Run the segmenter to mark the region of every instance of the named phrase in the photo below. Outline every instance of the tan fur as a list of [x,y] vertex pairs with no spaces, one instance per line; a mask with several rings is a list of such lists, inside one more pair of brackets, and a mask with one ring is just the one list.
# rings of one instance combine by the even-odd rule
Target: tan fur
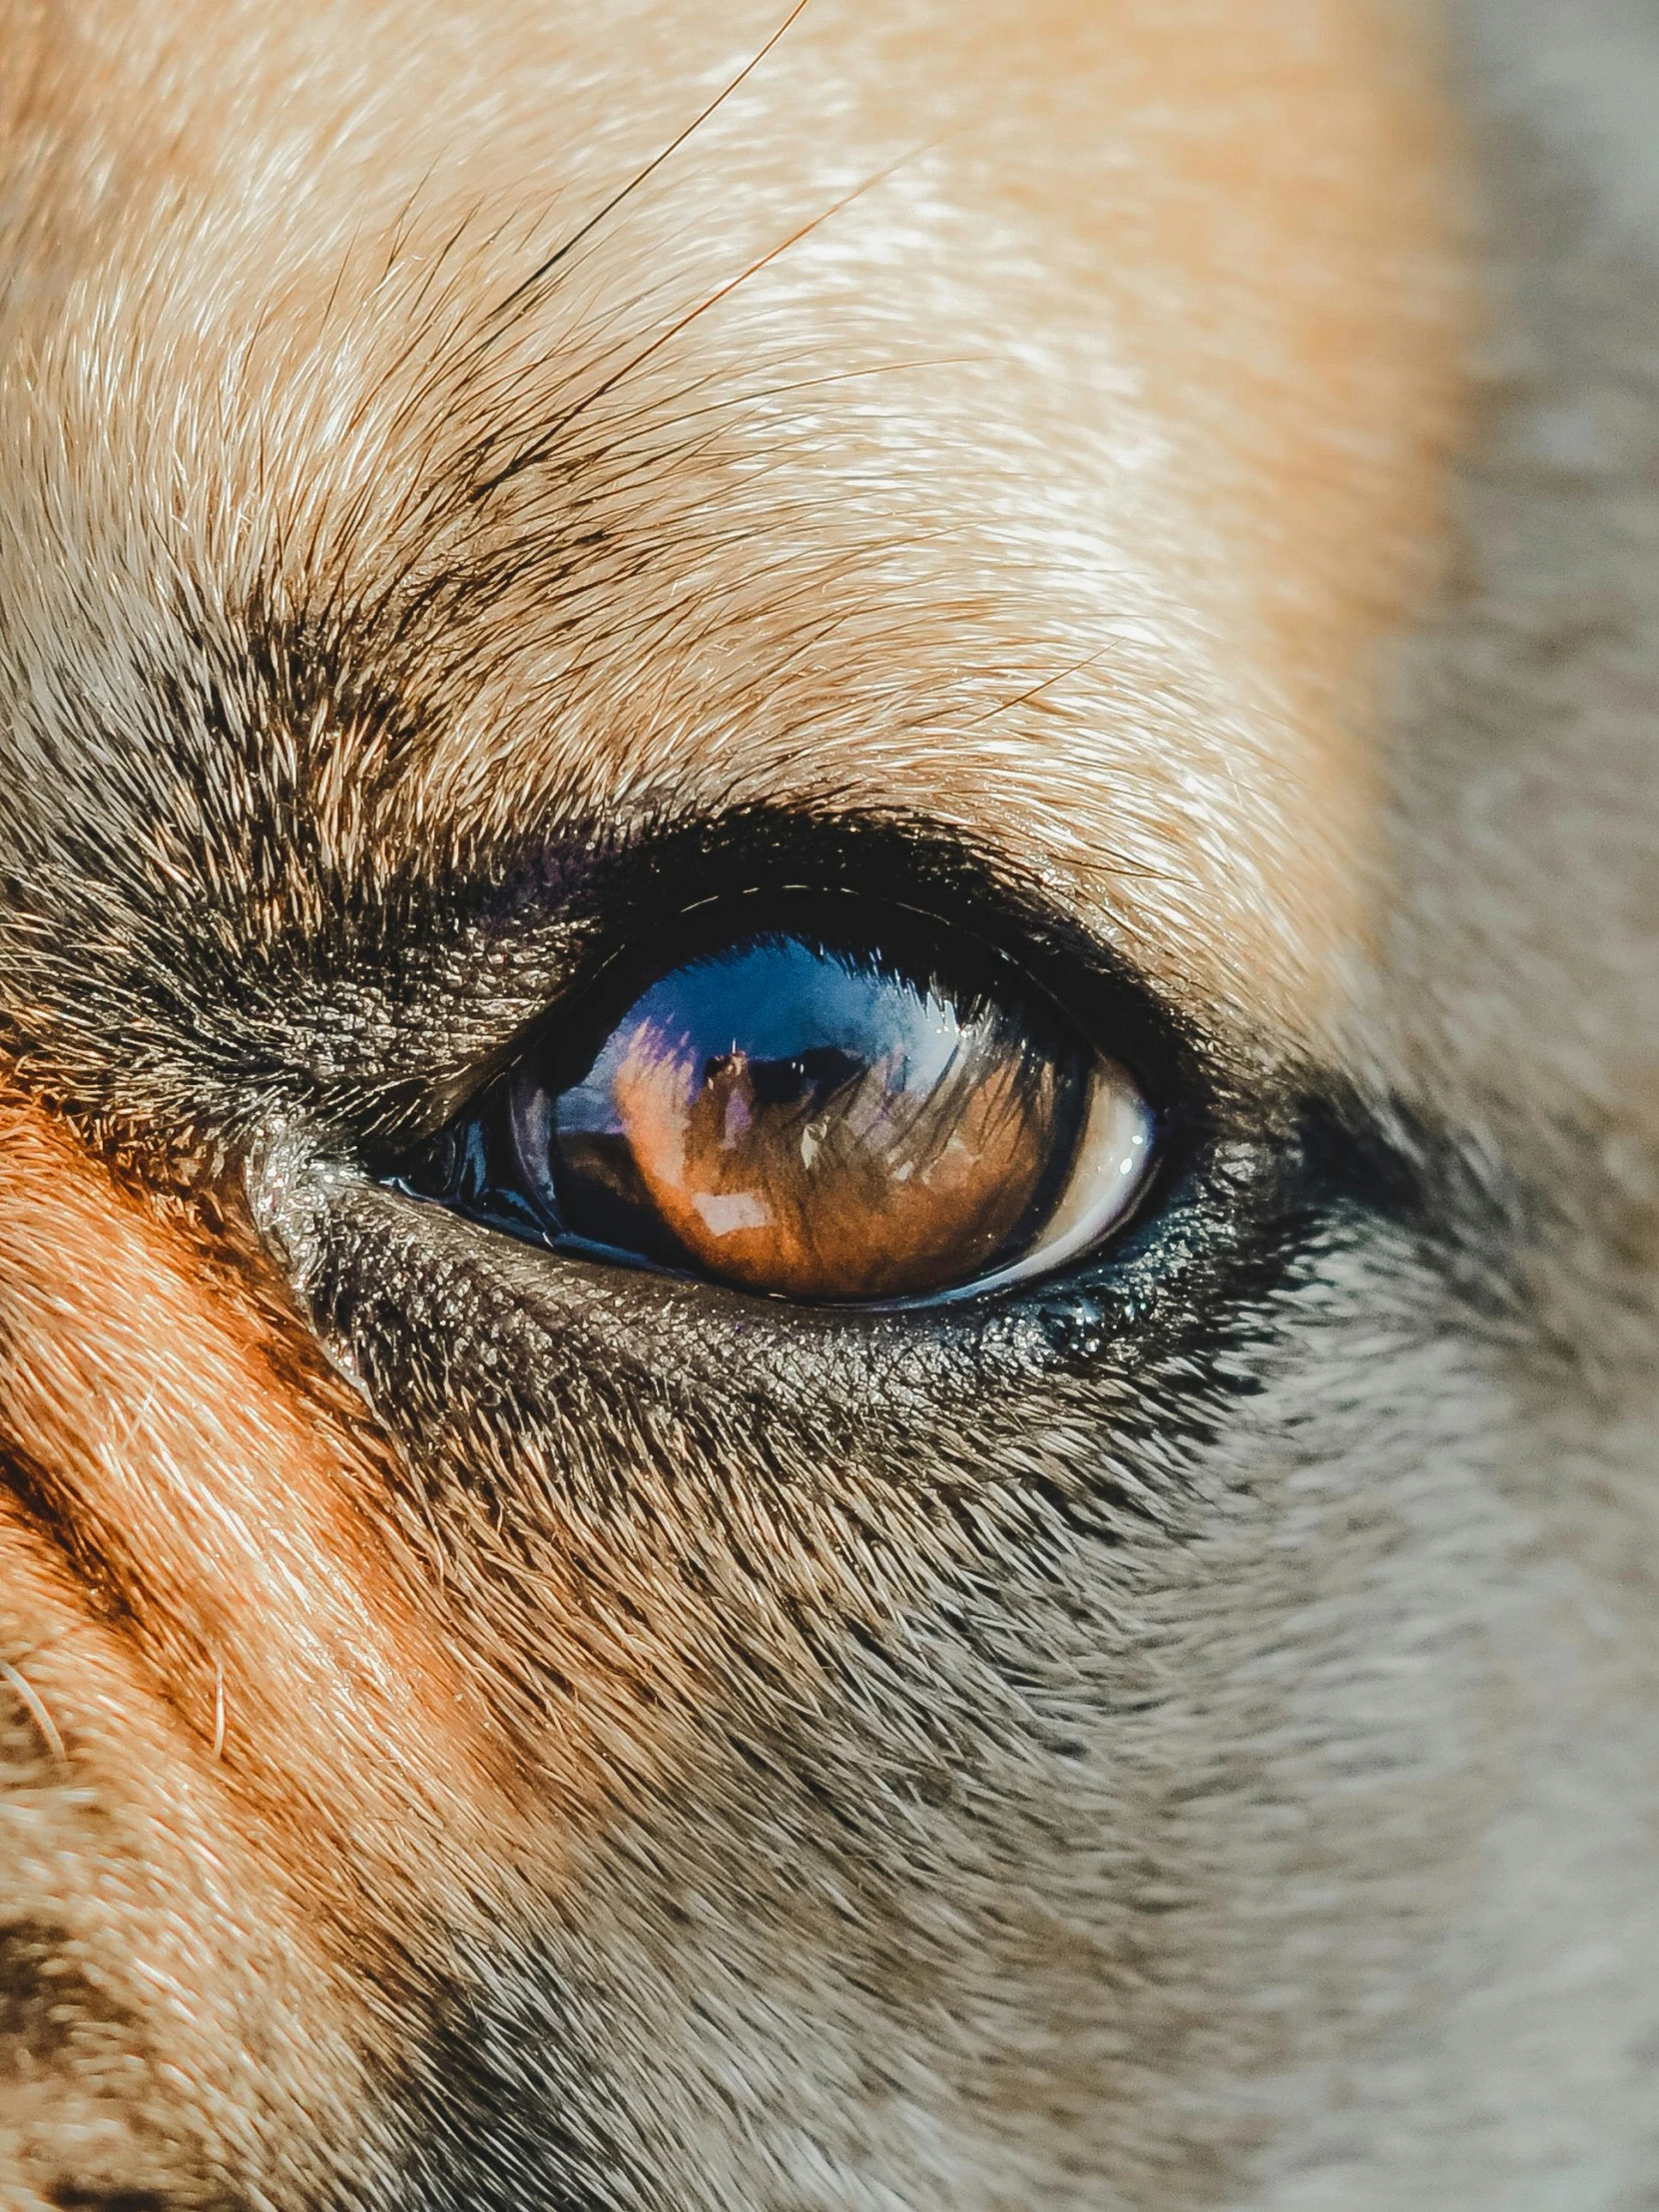
[[[1491,1858],[1562,1711],[1524,1678],[1534,1601],[1580,1616],[1535,1558],[1508,1467],[1578,1389],[1576,1334],[1639,1366],[1652,1319],[1590,1228],[1570,1271],[1526,1210],[1585,1172],[1572,1077],[1546,1143],[1455,1060],[1492,936],[1441,1008],[1439,950],[1393,950],[1388,656],[1448,572],[1472,333],[1483,327],[1463,129],[1436,13],[1404,0],[813,0],[797,18],[699,0],[14,0],[0,11],[0,766],[17,798],[0,929],[0,1925],[33,2009],[0,2010],[0,2204],[229,2208],[658,2206],[691,2212],[1154,2212],[1419,2203],[1406,2139],[1455,2074],[1444,2157],[1507,2188],[1479,2064],[1480,1943],[1530,1959]],[[1211,1344],[1140,1282],[1116,1347],[1107,1305],[1010,1323],[949,1351],[547,1255],[439,1217],[373,1179],[358,1130],[430,1126],[544,1007],[558,960],[505,937],[406,954],[399,886],[428,861],[484,874],[542,829],[574,840],[761,804],[958,831],[1201,1033],[1239,1161],[1271,1152],[1313,1088],[1423,1176],[1427,1225],[1372,1186],[1270,1201]],[[1511,1300],[1509,1236],[1564,1303],[1544,1360]],[[337,885],[386,926],[335,938]],[[1646,2016],[1609,1995],[1621,2055]]]
[[[591,592],[573,621],[540,581],[487,607],[481,634],[424,643],[419,755],[370,817],[355,800],[373,730],[326,731],[319,827],[341,851],[381,866],[434,816],[463,825],[578,797],[608,817],[654,795],[895,802],[982,829],[1201,1004],[1293,1036],[1331,1003],[1371,837],[1375,642],[1432,547],[1458,328],[1438,175],[1440,124],[1417,34],[1341,0],[1307,11],[1255,6],[1210,38],[1180,10],[812,10],[621,223],[592,273],[492,329],[488,306],[625,180],[766,37],[771,18],[610,11],[51,6],[13,25],[8,200],[26,271],[7,307],[6,438],[34,463],[13,481],[4,595],[26,627],[59,628],[91,558],[140,601],[181,562],[232,594],[276,545],[295,603],[315,576],[409,589],[518,535],[559,532],[569,484],[612,544],[673,543],[670,574]],[[262,2170],[249,2105],[331,2112],[329,2162],[350,2171],[359,2052],[392,2063],[399,1964],[525,1854],[549,1882],[584,1789],[575,1744],[518,1741],[557,1812],[554,1837],[523,1829],[476,1647],[435,1641],[389,1558],[360,1435],[230,1278],[79,1166],[36,1118],[12,1111],[1,1156],[6,1439],[54,1523],[109,1566],[114,1613],[85,1662],[169,1746],[156,1792],[236,1876],[240,1913],[188,1872],[162,1926],[197,1947],[189,1970],[139,1942],[119,1978],[137,2017],[156,1972],[254,2011],[228,2039],[272,2039],[255,2086],[203,2023],[203,2133],[179,2151],[182,2174]],[[421,489],[466,442],[582,404],[559,465],[457,521],[424,512]],[[43,1681],[74,1763],[87,1758],[93,1691],[59,1661]],[[63,2154],[42,2117],[17,2137],[17,2186]],[[170,522],[140,538],[127,518],[136,476],[164,487]],[[154,2075],[140,2093],[160,2145],[181,2125]],[[652,1666],[675,1665],[660,1589]],[[719,609],[686,655],[686,606]]]
[[[462,825],[579,797],[607,816],[663,791],[724,801],[820,794],[941,811],[1056,870],[1069,898],[1200,1003],[1293,1031],[1333,1007],[1374,836],[1375,644],[1433,564],[1463,316],[1432,35],[1409,11],[1370,4],[1001,8],[809,8],[762,67],[580,257],[570,281],[529,292],[497,329],[488,310],[660,149],[777,25],[768,12],[318,7],[54,9],[30,80],[11,188],[37,203],[10,330],[15,438],[66,439],[57,507],[89,496],[83,454],[177,488],[176,544],[132,549],[139,571],[207,553],[225,590],[279,545],[295,600],[318,573],[375,590],[483,563],[504,542],[603,532],[597,573],[569,607],[540,568],[491,601],[483,635],[421,642],[421,756],[373,823],[350,813],[364,734],[337,730],[323,833],[391,855],[432,817]],[[497,457],[573,406],[557,455],[462,516],[433,516],[431,484],[481,437]],[[49,589],[29,552],[46,520],[21,528],[7,596]],[[668,542],[672,565],[638,571],[634,549]],[[832,624],[832,671],[812,647]]]

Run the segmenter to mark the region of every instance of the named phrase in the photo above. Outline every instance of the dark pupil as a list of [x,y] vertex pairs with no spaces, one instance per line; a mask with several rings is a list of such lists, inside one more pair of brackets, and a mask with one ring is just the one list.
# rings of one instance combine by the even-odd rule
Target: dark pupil
[[1047,1199],[1075,1132],[1079,1078],[1068,1058],[1040,1047],[1008,1012],[853,952],[768,935],[685,965],[644,991],[611,1032],[580,1079],[555,1097],[521,1101],[517,1126],[534,1129],[566,1233],[764,1291],[817,1300],[917,1294],[981,1274]]

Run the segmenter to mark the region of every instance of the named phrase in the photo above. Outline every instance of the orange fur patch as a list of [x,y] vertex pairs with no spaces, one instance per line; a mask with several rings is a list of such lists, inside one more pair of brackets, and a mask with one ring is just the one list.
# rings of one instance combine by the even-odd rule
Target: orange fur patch
[[6,1523],[7,1659],[46,1716],[45,1828],[75,1828],[60,1794],[94,1785],[127,1833],[120,1850],[75,1844],[85,1863],[34,1881],[47,1896],[81,1893],[91,1942],[119,1927],[130,1949],[109,1968],[136,2009],[169,2013],[167,2064],[195,2045],[211,2108],[244,2136],[274,2090],[236,2064],[236,2052],[281,2030],[308,2109],[327,2108],[330,2073],[357,2074],[371,1987],[389,2009],[369,2038],[390,2062],[400,1989],[443,1926],[468,1925],[468,1871],[510,1854],[513,1813],[486,1715],[391,1572],[372,1525],[376,1460],[323,1381],[301,1392],[257,1301],[206,1270],[200,1248],[113,1184],[36,1109],[0,1105],[0,1448],[36,1515]]

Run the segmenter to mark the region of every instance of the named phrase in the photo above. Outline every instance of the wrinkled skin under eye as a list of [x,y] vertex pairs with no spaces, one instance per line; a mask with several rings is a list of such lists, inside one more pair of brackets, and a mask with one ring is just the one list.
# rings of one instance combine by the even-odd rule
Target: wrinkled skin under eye
[[1151,1115],[1124,1072],[1016,1009],[894,966],[877,954],[767,932],[690,961],[646,988],[582,1067],[555,1072],[548,1053],[532,1054],[505,1079],[493,1108],[501,1123],[496,1139],[450,1147],[440,1183],[414,1177],[412,1186],[497,1219],[528,1211],[543,1236],[776,1296],[819,1302],[916,1299],[1018,1279],[1086,1250],[1132,1205],[1151,1152]]

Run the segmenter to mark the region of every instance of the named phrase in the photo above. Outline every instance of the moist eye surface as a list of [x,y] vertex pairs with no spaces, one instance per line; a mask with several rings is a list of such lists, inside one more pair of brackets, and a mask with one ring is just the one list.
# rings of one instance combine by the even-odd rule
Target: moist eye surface
[[407,1188],[537,1239],[714,1280],[757,1294],[821,1303],[915,1300],[1017,1279],[1087,1250],[1131,1207],[1151,1155],[1151,1116],[1134,1083],[1033,997],[958,984],[928,959],[897,959],[880,946],[774,928],[738,935],[660,973],[575,1051],[552,1029],[398,1180]]

